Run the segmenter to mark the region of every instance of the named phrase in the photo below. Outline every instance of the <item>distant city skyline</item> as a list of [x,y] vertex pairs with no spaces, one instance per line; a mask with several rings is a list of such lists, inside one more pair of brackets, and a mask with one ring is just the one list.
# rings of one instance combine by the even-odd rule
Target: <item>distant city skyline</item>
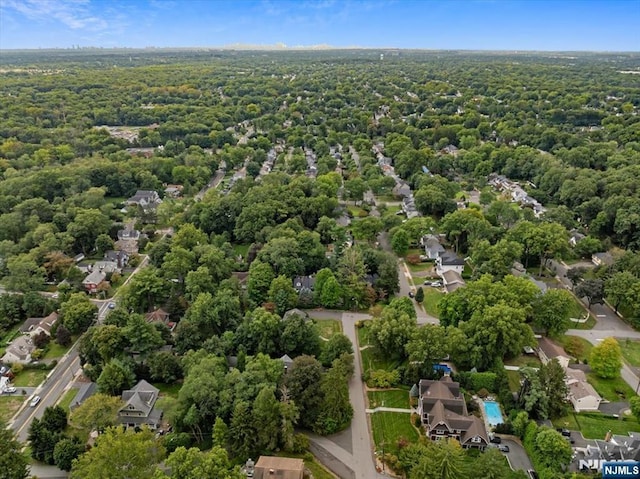
[[583,51],[640,51],[640,0],[576,0],[570,1],[526,0],[425,0],[421,1],[385,0],[34,0],[0,0],[0,49],[96,47],[160,48],[169,47],[307,47],[496,50]]

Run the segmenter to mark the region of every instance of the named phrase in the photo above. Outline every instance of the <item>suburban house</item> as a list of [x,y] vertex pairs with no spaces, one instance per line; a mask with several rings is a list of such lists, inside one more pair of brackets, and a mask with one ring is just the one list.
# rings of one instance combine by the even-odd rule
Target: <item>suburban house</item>
[[414,198],[412,194],[403,198],[401,207],[403,212],[405,213],[408,219],[419,216],[419,213],[416,208]]
[[72,411],[83,403],[87,399],[94,394],[97,390],[97,384],[93,382],[88,382],[81,385],[77,393],[68,408]]
[[155,404],[158,398],[159,390],[144,380],[140,380],[131,390],[124,390],[122,394],[122,399],[125,403],[119,411],[118,416],[120,423],[127,427],[140,427],[145,425],[152,429],[156,429],[160,426],[163,414],[162,410],[155,408]]
[[96,293],[100,284],[106,279],[106,273],[98,269],[93,270],[82,282],[83,286],[84,286],[88,293]]
[[570,245],[570,246],[575,247],[581,240],[585,238],[585,235],[581,233],[574,229],[570,231],[570,236],[568,241]]
[[285,354],[280,358],[279,358],[283,363],[284,364],[285,372],[286,372],[292,367],[293,361],[293,360],[289,355]]
[[164,188],[165,196],[172,198],[177,198],[181,196],[182,195],[183,187],[182,185],[169,184]]
[[304,471],[304,463],[303,459],[288,458],[284,457],[264,456],[260,456],[254,467],[254,479],[303,479]]
[[435,260],[436,268],[436,272],[440,277],[447,271],[454,271],[460,274],[463,272],[465,263],[464,259],[459,257],[456,253],[452,252],[444,252]]
[[465,281],[460,274],[456,271],[446,271],[440,275],[443,281],[443,285],[447,293],[450,293],[466,285]]
[[42,332],[51,337],[51,330],[53,326],[57,322],[58,318],[58,314],[55,312],[53,312],[44,318],[28,318],[20,328],[20,332],[28,335],[32,337],[41,333]]
[[468,414],[465,399],[460,389],[459,383],[452,380],[450,376],[446,375],[439,380],[420,380],[419,389],[418,412],[428,437],[432,440],[439,440],[445,438],[454,438],[465,448],[475,448],[484,449],[490,443],[484,423],[480,418]]
[[170,314],[161,308],[157,308],[152,311],[145,314],[145,320],[150,323],[161,323],[166,324],[170,331],[174,330],[176,326],[176,323],[169,320]]
[[570,465],[570,471],[596,472],[600,472],[604,462],[613,461],[640,461],[640,433],[636,432],[629,432],[628,435],[620,435],[608,433],[603,439],[590,440],[586,440],[584,445],[574,448],[574,456],[573,461]]
[[128,222],[123,229],[117,231],[118,240],[116,243],[116,248],[120,250],[124,251],[129,254],[134,254],[138,252],[138,242],[141,236],[140,231],[136,230],[133,222]]
[[441,254],[445,253],[445,249],[440,242],[438,236],[431,234],[429,234],[422,237],[420,241],[421,246],[423,246],[425,251],[425,255],[430,259],[436,260]]
[[545,365],[555,358],[559,363],[565,370],[568,366],[571,358],[564,350],[563,348],[555,343],[547,337],[538,338],[538,354],[541,361]]
[[405,182],[403,181],[398,181],[394,187],[393,186],[392,194],[397,197],[403,197],[401,198],[407,197],[411,195],[411,189],[409,185]]
[[116,263],[118,269],[122,270],[128,263],[129,259],[129,255],[126,251],[120,250],[109,250],[105,252],[104,258],[106,262]]
[[582,370],[570,368],[565,368],[566,382],[568,389],[568,397],[576,412],[589,411],[598,411],[602,398],[587,380],[585,374]]
[[597,252],[599,253],[594,253],[592,256],[592,262],[597,266],[607,265],[612,265],[614,261],[613,257],[610,253],[606,252]]
[[315,283],[315,278],[312,276],[296,276],[293,280],[293,286],[296,291],[300,294],[305,293],[309,293],[313,292]]
[[446,154],[450,154],[454,156],[458,156],[459,150],[455,145],[449,144],[440,150],[442,154],[443,153]]
[[118,263],[113,261],[106,260],[104,261],[97,261],[91,266],[91,270],[99,270],[108,273],[121,272],[121,268],[119,267]]
[[155,209],[162,201],[156,191],[146,190],[137,190],[135,195],[126,200],[126,205],[138,206],[145,210]]
[[12,341],[6,349],[5,353],[1,359],[2,362],[11,364],[15,363],[26,364],[30,363],[32,359],[31,354],[36,348],[30,336],[28,335],[21,335]]

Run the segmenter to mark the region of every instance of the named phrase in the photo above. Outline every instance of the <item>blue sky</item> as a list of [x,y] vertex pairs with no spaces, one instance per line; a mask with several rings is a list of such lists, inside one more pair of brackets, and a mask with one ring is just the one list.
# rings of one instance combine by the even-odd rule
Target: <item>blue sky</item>
[[238,44],[304,46],[324,44],[339,47],[382,47],[442,49],[640,51],[640,0],[579,0],[557,1],[535,0],[191,0],[0,0],[0,49],[25,48],[68,48],[74,45],[108,47],[218,47]]

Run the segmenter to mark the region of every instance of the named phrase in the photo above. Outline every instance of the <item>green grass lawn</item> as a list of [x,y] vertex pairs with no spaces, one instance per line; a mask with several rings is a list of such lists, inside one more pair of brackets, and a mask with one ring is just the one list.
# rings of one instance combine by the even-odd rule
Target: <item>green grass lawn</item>
[[243,255],[241,256],[246,259],[248,251],[251,245],[249,244],[234,244],[233,247],[234,253],[237,255]]
[[507,370],[506,373],[508,378],[509,386],[510,390],[513,392],[518,392],[520,389],[520,373],[517,371]]
[[363,370],[364,371],[370,370],[368,369],[377,370],[381,369],[384,370],[391,371],[397,368],[401,363],[400,361],[388,358],[379,353],[375,347],[370,347],[361,351],[360,350]]
[[26,369],[17,374],[13,381],[14,386],[19,387],[35,387],[42,383],[49,372],[50,371],[44,370],[37,370],[33,369],[27,370]]
[[46,353],[42,359],[58,359],[64,356],[70,347],[66,347],[59,345],[56,341],[52,341],[48,344]]
[[[574,297],[572,302],[569,314],[569,318],[583,318],[587,314],[587,310],[582,306],[578,299]],[[596,320],[593,316],[589,314],[588,320],[584,323],[577,323],[569,320],[569,328],[574,329],[578,329],[589,330],[593,328],[596,324]]]
[[406,409],[410,407],[409,400],[409,389],[389,389],[391,390],[379,391],[368,391],[369,407],[370,408],[382,407],[384,401],[384,407],[399,408],[404,408]]
[[400,438],[405,438],[411,442],[416,442],[419,437],[419,433],[411,422],[411,415],[406,413],[378,412],[371,415],[371,422],[376,450],[381,451],[384,442],[385,453],[393,452],[397,454],[397,443]]
[[351,205],[350,205],[346,207],[348,211],[353,218],[362,218],[368,216],[368,213],[364,209],[357,206]]
[[359,347],[363,347],[368,345],[370,344],[369,333],[370,335],[370,330],[368,327],[364,326],[357,329],[357,332]]
[[[425,272],[431,270],[433,267],[433,262],[422,262],[414,265],[407,262],[407,266],[409,270],[412,274],[417,273]],[[423,281],[419,283],[421,284],[424,280],[423,278]]]
[[422,303],[426,313],[437,318],[439,318],[438,304],[444,295],[438,288],[428,287],[423,287],[424,293],[424,299],[423,303]]
[[177,399],[178,397],[179,391],[183,385],[180,383],[169,384],[163,383],[153,383],[153,386],[160,390],[160,396],[171,397]]
[[521,355],[521,356],[504,361],[505,364],[511,366],[525,367],[540,368],[541,362],[537,356],[531,355]]
[[580,430],[585,438],[590,439],[603,439],[609,430],[614,434],[620,434],[625,435],[629,432],[635,432],[640,431],[640,424],[634,417],[618,418],[614,418],[596,413],[586,413],[578,414],[572,413],[564,417],[552,421],[555,427],[564,427],[574,430]]
[[624,340],[619,340],[619,344],[622,350],[623,357],[630,365],[638,367],[640,366],[640,341],[626,339]]
[[632,389],[622,378],[608,379],[604,379],[600,378],[593,373],[588,373],[587,378],[589,382],[603,398],[612,401],[618,401],[628,399],[635,395]]
[[8,422],[18,410],[23,402],[25,401],[26,397],[20,396],[4,396],[0,396],[0,420],[4,423]]
[[334,479],[337,477],[329,471],[313,457],[309,459],[310,454],[298,454],[286,452],[280,452],[275,455],[280,457],[299,458],[304,460],[305,467],[310,471],[315,479]]
[[315,320],[321,337],[328,339],[332,336],[337,333],[342,332],[342,327],[341,322],[337,320],[325,319],[318,319],[320,320]]
[[76,388],[71,388],[64,394],[60,400],[59,399],[58,406],[59,406],[68,412],[69,411],[69,407],[72,401],[78,393],[78,389]]

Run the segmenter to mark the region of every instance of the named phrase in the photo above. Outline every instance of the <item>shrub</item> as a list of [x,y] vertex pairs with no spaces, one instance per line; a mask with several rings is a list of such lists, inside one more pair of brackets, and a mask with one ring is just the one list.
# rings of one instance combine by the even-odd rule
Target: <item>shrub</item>
[[396,386],[400,380],[400,373],[396,370],[391,371],[381,370],[374,370],[369,373],[369,377],[367,380],[367,386],[374,388],[388,388]]
[[409,264],[414,265],[420,264],[421,263],[420,256],[416,254],[411,254],[406,256],[406,260]]
[[513,434],[513,428],[511,424],[507,423],[500,423],[495,426],[495,432],[501,434]]
[[294,435],[293,439],[292,452],[297,453],[306,453],[309,449],[309,438],[303,434],[299,433]]
[[488,396],[489,395],[489,391],[487,389],[483,388],[481,388],[481,389],[477,391],[478,396],[479,396],[482,398],[484,398]]

